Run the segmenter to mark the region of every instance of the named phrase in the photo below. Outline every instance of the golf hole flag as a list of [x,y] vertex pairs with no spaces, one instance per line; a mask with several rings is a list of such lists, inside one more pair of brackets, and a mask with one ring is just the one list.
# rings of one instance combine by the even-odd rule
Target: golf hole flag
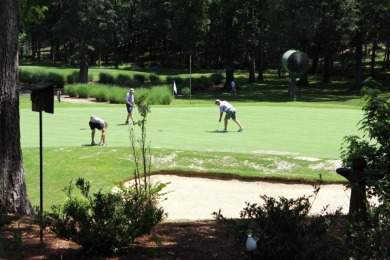
[[177,90],[175,80],[173,83],[173,90],[175,94],[177,94]]

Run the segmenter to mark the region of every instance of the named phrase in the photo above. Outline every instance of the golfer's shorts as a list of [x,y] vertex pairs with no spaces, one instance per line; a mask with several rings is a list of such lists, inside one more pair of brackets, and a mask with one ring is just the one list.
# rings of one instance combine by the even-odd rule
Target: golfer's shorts
[[227,112],[226,110],[225,119],[228,120],[231,118],[235,120],[236,118],[236,110],[234,108],[230,108]]
[[131,106],[127,104],[126,105],[128,113],[132,113],[133,109],[133,106]]
[[93,130],[96,128],[99,130],[103,130],[101,129],[105,128],[105,126],[104,122],[101,122],[97,120],[93,119],[90,122],[89,120],[89,125],[92,131]]

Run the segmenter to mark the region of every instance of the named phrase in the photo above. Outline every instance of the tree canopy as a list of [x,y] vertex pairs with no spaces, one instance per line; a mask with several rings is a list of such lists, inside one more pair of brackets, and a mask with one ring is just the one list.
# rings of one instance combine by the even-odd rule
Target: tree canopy
[[[305,0],[294,1],[284,0],[267,1],[253,0],[242,2],[234,0],[194,0],[182,1],[144,0],[87,0],[83,1],[67,0],[56,1],[40,0],[31,0],[26,8],[41,6],[48,7],[43,21],[25,26],[26,39],[33,51],[31,55],[33,59],[39,59],[42,48],[50,48],[50,58],[52,62],[66,62],[72,64],[102,64],[116,68],[122,63],[133,63],[141,67],[155,66],[164,67],[186,68],[191,55],[194,67],[201,68],[226,69],[228,82],[234,78],[234,69],[247,69],[249,73],[248,79],[252,82],[263,79],[262,73],[265,68],[279,68],[281,55],[289,49],[296,49],[307,53],[313,63],[309,73],[322,73],[324,83],[329,81],[336,61],[344,67],[354,64],[356,87],[360,87],[362,79],[362,60],[365,54],[370,54],[372,68],[368,75],[375,77],[375,65],[378,61],[378,53],[382,53],[381,60],[383,69],[390,69],[389,55],[390,1],[344,0],[319,1]],[[369,49],[362,53],[363,46]],[[258,76],[254,77],[257,69]]]

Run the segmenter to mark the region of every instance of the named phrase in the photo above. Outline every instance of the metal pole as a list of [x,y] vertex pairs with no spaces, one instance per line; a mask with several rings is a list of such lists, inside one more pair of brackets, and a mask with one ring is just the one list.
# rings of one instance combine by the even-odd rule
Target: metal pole
[[192,74],[191,70],[192,62],[192,57],[190,54],[190,105],[191,103],[192,95],[191,97],[192,93],[192,86],[191,88]]
[[39,114],[39,128],[40,148],[40,240],[42,243],[43,239],[43,162],[42,143],[42,111],[40,111]]

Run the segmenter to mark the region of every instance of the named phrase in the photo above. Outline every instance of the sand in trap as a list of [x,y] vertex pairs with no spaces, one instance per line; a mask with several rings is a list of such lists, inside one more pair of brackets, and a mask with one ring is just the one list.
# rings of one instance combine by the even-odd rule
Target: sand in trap
[[[181,177],[173,175],[155,175],[151,177],[154,182],[159,181],[164,183],[171,182],[162,192],[170,192],[164,197],[168,200],[161,201],[161,205],[168,214],[168,220],[198,220],[213,219],[212,213],[221,209],[221,213],[226,217],[231,218],[239,218],[241,210],[246,206],[245,202],[263,204],[263,200],[258,196],[263,195],[277,199],[278,197],[293,198],[297,198],[304,195],[308,196],[313,195],[314,188],[310,185],[304,184],[288,184],[264,182],[246,182],[235,180],[220,180],[192,177]],[[350,190],[345,190],[345,186],[338,184],[331,184],[327,185],[323,185],[318,195],[313,204],[311,211],[312,214],[320,213],[325,206],[329,205],[327,212],[333,212],[339,207],[343,208],[342,213],[347,214],[349,207]]]

